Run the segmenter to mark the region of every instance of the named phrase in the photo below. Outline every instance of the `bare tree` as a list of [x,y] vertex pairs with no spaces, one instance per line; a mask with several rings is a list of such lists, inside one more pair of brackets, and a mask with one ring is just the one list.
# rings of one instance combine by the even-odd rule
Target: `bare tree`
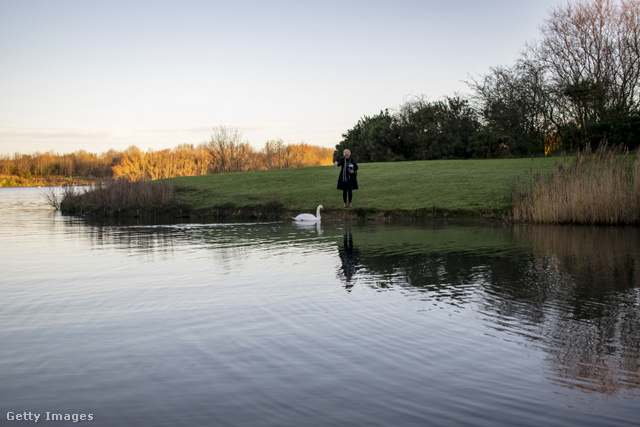
[[265,168],[269,170],[274,169],[283,169],[285,166],[286,148],[284,143],[281,138],[275,140],[267,141],[263,149],[263,163]]
[[590,120],[602,120],[606,111],[616,111],[622,113],[638,112],[640,104],[640,0],[592,0],[588,1],[570,2],[565,6],[553,9],[550,15],[541,28],[543,39],[534,49],[537,59],[547,69],[557,91],[569,98],[571,111],[567,111],[582,127]]
[[505,66],[491,67],[491,73],[478,80],[474,79],[467,83],[474,92],[473,99],[485,125],[503,141],[504,149],[511,154],[532,154],[541,151],[545,140],[554,130],[555,126],[554,111],[555,100],[551,91],[543,68],[535,61],[525,56],[510,67]]
[[242,137],[238,130],[231,130],[224,126],[220,126],[214,129],[211,140],[205,145],[211,157],[211,161],[209,168],[209,173],[221,173],[247,170],[253,150],[249,143],[242,141]]
[[517,148],[521,155],[530,150],[539,151],[539,141],[543,139],[546,153],[554,147],[574,150],[588,143],[597,144],[605,139],[614,144],[626,144],[630,149],[637,145],[640,132],[640,0],[571,0],[564,5],[553,8],[541,27],[542,38],[534,44],[526,46],[520,59],[512,67],[493,67],[490,74],[469,83],[485,123],[485,134],[499,139],[511,149]]

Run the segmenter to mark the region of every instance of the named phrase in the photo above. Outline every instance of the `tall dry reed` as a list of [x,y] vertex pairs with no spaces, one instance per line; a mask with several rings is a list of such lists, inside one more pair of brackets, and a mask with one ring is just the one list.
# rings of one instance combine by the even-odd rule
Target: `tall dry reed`
[[78,214],[91,214],[102,213],[109,215],[127,210],[136,210],[147,214],[156,213],[160,210],[165,209],[175,204],[172,186],[165,182],[131,182],[123,180],[117,180],[106,184],[92,187],[84,191],[69,187],[65,191],[59,204],[60,209],[63,213]]
[[594,152],[588,147],[573,158],[566,157],[556,165],[552,174],[533,173],[518,181],[512,192],[513,212],[513,220],[518,221],[539,223],[576,224],[596,224],[627,225],[640,223],[640,156],[636,155],[634,159],[626,149],[609,147],[604,143]]

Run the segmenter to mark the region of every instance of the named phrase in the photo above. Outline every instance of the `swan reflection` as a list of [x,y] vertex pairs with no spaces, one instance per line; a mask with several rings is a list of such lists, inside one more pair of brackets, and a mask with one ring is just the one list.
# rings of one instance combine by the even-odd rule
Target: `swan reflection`
[[323,234],[323,229],[321,223],[322,222],[304,221],[293,221],[291,224],[296,228],[302,230],[314,230],[317,232],[318,236],[322,236]]

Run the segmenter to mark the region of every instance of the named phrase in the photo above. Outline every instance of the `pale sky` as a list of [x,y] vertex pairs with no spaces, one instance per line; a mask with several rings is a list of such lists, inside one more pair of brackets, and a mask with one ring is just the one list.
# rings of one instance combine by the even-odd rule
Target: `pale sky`
[[386,108],[394,110],[412,96],[424,95],[431,101],[469,92],[465,79],[488,73],[491,66],[512,65],[528,41],[540,39],[539,27],[548,16],[550,8],[566,2],[558,0],[396,0],[390,1],[330,0],[225,0],[0,0],[0,155],[52,151],[62,154],[82,149],[96,154],[135,145],[143,150],[171,148],[184,143],[199,144],[209,140],[215,127],[224,126],[239,131],[255,148],[262,148],[267,141],[280,138],[286,143],[305,143],[333,148],[361,117],[375,115]]

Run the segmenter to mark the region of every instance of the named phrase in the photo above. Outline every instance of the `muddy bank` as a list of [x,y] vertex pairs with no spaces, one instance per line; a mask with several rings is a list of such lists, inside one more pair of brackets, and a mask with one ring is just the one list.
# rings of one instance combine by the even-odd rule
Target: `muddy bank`
[[[73,210],[61,212],[62,214],[96,218],[115,218],[160,219],[164,218],[173,220],[181,218],[188,219],[224,221],[234,220],[243,221],[271,221],[290,220],[297,215],[304,212],[314,213],[308,210],[290,209],[279,203],[269,203],[264,205],[246,206],[240,206],[229,204],[199,209],[193,208],[187,205],[159,206],[134,206],[112,207],[108,209],[86,206],[76,206]],[[379,210],[368,208],[354,207],[352,208],[324,209],[321,214],[322,219],[337,220],[356,220],[379,221],[406,220],[419,220],[445,218],[504,218],[507,213],[481,213],[441,210],[430,208],[407,210]]]

